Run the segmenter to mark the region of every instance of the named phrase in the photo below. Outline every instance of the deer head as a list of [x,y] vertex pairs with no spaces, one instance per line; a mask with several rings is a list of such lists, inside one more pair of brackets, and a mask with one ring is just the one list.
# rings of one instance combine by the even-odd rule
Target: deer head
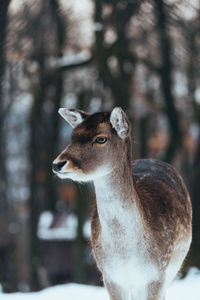
[[59,108],[60,115],[74,128],[71,135],[71,142],[61,154],[53,161],[53,172],[57,174],[60,178],[68,178],[77,181],[90,181],[106,175],[111,172],[122,159],[124,152],[127,152],[127,147],[130,143],[130,128],[128,118],[122,109],[116,106],[111,113],[105,112],[97,113],[90,115],[82,111],[63,108]]

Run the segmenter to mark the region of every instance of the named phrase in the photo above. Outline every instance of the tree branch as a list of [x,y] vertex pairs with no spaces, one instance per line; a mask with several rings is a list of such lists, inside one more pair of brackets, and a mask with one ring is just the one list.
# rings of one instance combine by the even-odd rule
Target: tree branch
[[80,53],[69,55],[65,55],[61,57],[56,60],[55,64],[52,69],[54,70],[64,72],[62,71],[67,71],[74,68],[81,67],[90,63],[93,59],[91,52],[85,51],[78,52]]

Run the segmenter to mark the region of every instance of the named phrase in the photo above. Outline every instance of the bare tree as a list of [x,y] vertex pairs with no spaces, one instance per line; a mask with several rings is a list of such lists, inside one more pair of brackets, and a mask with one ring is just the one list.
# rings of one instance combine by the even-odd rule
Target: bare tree
[[[100,78],[102,79],[103,83],[111,89],[115,104],[128,109],[130,101],[130,85],[134,70],[135,62],[133,56],[129,55],[129,40],[127,37],[127,28],[131,18],[136,14],[140,5],[140,1],[129,2],[117,1],[109,2],[111,9],[109,17],[103,19],[103,10],[104,4],[108,1],[95,1],[95,9],[94,20],[96,28],[96,40],[94,49],[94,53]],[[105,41],[105,34],[110,26],[116,35],[116,40],[110,44]],[[113,72],[112,61],[117,66]]]
[[[40,288],[38,277],[39,255],[39,242],[37,236],[37,228],[39,215],[43,209],[55,211],[56,199],[56,189],[51,170],[51,164],[56,152],[58,144],[58,131],[59,121],[57,112],[61,102],[63,82],[62,73],[56,71],[49,76],[47,62],[48,54],[47,44],[45,47],[41,40],[39,49],[35,49],[34,58],[38,65],[38,74],[39,78],[37,86],[33,88],[34,100],[31,111],[30,124],[31,132],[30,157],[32,169],[31,172],[31,187],[30,208],[31,248],[31,253],[30,255],[32,266],[33,289],[37,289]],[[43,18],[43,14],[46,14],[49,10],[50,19],[54,27],[55,58],[62,56],[62,50],[65,39],[65,26],[59,6],[59,2],[54,0],[49,0],[48,4],[43,2],[39,17],[37,18]],[[44,30],[43,35],[46,29],[39,26],[37,40],[39,37],[40,31]],[[51,94],[48,92],[51,88]]]
[[1,169],[0,176],[0,190],[1,206],[7,207],[6,200],[6,175],[5,156],[5,152],[4,154],[5,148],[5,138],[4,127],[3,129],[6,113],[5,108],[5,104],[3,100],[3,78],[5,71],[6,60],[5,55],[5,50],[6,34],[8,19],[8,9],[10,2],[11,1],[6,1],[2,0],[0,4],[0,135],[1,139],[0,148],[0,171]]
[[[2,0],[0,3],[0,141],[1,139],[0,146],[0,199],[1,221],[1,225],[6,231],[6,225],[8,225],[9,211],[8,203],[7,198],[7,174],[6,161],[5,140],[6,136],[5,129],[5,121],[7,113],[9,109],[9,104],[7,108],[5,105],[3,89],[4,75],[5,75],[6,65],[5,48],[7,32],[8,16],[8,11],[9,5],[11,1],[9,0]],[[11,260],[11,253],[8,253],[8,248],[4,252],[4,245],[1,245],[0,273],[0,281],[5,291],[12,291],[13,289],[12,282],[12,278],[9,278],[8,272],[4,272],[10,270],[10,265],[7,264],[7,267],[3,266],[4,262]]]

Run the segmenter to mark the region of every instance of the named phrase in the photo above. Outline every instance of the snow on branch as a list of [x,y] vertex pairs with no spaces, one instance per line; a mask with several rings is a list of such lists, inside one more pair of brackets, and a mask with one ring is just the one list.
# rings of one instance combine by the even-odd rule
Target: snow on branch
[[92,61],[92,56],[91,52],[85,50],[76,54],[66,55],[62,56],[62,57],[57,59],[55,63],[54,68],[60,71],[64,71],[72,68],[82,66],[87,64]]

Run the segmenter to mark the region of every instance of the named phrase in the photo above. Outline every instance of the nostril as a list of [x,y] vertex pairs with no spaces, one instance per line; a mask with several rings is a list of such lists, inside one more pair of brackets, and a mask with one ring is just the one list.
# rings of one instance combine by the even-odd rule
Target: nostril
[[66,161],[60,161],[62,162],[54,163],[53,164],[53,171],[58,172],[62,169],[62,167],[68,162]]

